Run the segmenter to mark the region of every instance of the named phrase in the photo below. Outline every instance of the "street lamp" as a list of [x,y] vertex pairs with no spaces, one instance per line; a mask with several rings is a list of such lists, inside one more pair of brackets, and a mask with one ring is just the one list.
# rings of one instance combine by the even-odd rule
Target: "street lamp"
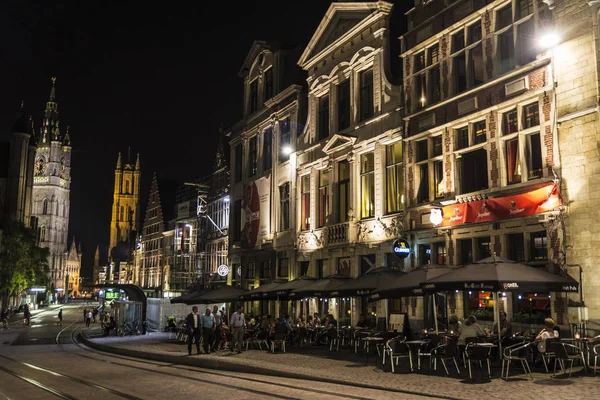
[[282,153],[286,156],[290,155],[293,151],[291,147],[292,146],[286,145],[282,147]]
[[544,49],[549,49],[554,47],[559,44],[560,40],[559,34],[553,31],[547,31],[540,37],[539,42],[540,46]]

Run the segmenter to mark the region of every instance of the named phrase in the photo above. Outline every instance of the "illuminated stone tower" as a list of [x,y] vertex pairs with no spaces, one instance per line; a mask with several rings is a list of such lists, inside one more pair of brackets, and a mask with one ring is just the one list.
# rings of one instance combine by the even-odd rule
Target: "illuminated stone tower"
[[62,135],[59,127],[58,106],[56,99],[55,86],[56,78],[52,78],[52,86],[49,99],[46,105],[41,129],[39,133],[38,147],[36,153],[34,170],[32,215],[38,219],[41,246],[49,248],[49,268],[50,294],[64,295],[66,284],[66,258],[70,206],[71,160],[71,146],[69,129]]
[[115,171],[115,180],[111,222],[110,229],[110,234],[109,257],[112,253],[114,248],[121,242],[127,242],[131,231],[139,231],[139,202],[140,184],[141,174],[139,153],[137,156],[135,165],[128,163],[123,164],[121,160],[121,153],[119,153]]

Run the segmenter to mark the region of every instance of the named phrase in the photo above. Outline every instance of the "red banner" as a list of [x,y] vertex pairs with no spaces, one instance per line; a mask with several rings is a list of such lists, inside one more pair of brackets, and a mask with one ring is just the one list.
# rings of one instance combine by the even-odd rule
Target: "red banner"
[[554,210],[561,204],[558,194],[558,187],[553,184],[525,193],[516,195],[456,204],[444,206],[442,210],[443,216],[443,220],[441,226],[454,226],[466,223],[474,223],[494,221],[527,216]]

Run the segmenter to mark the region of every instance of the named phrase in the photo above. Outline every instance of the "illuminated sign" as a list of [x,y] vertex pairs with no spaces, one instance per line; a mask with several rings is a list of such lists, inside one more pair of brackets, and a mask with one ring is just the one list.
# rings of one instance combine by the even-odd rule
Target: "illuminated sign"
[[221,276],[227,276],[229,272],[229,267],[226,265],[220,265],[217,270],[218,275]]
[[106,292],[105,295],[105,299],[119,299],[120,297],[120,293],[118,292]]
[[393,250],[394,254],[400,258],[404,259],[408,257],[411,251],[409,243],[406,240],[402,239],[397,239],[393,244]]

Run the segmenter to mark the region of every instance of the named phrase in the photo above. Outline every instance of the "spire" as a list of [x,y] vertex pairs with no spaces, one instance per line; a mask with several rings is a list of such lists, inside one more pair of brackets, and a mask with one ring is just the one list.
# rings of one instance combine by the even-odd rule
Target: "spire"
[[214,169],[215,171],[220,169],[225,165],[226,161],[224,149],[224,144],[223,142],[225,137],[224,134],[223,128],[223,124],[221,122],[221,127],[219,131],[219,136],[217,146],[217,151],[215,159]]
[[24,106],[24,102],[22,101],[21,103],[20,112],[19,116],[15,122],[11,131],[11,132],[18,133],[22,133],[26,134],[30,132],[29,125],[29,118],[25,111]]
[[135,168],[135,170],[140,170],[140,157],[138,152],[137,154]]
[[69,130],[70,126],[67,126],[66,132],[64,137],[63,140],[63,145],[66,146],[71,146],[71,142]]
[[119,151],[118,156],[116,168],[118,169],[121,169],[122,166],[121,161],[121,154]]
[[100,264],[100,254],[99,245],[98,245],[96,250],[94,260],[94,264],[95,266],[99,266]]
[[56,140],[60,140],[60,131],[58,128],[58,105],[56,101],[56,93],[55,86],[56,78],[52,77],[52,86],[49,99],[46,105],[42,126],[40,134],[41,140],[41,145],[48,145],[49,141]]

